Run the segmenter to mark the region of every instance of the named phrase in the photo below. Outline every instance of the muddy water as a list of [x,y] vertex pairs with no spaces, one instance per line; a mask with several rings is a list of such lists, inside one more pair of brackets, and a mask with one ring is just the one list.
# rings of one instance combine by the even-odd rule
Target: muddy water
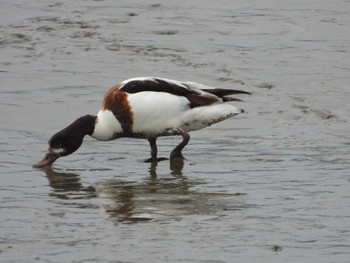
[[[0,108],[1,127],[0,156],[0,262],[303,262],[348,262],[350,255],[350,135],[349,115],[350,51],[350,5],[349,1],[248,1],[186,1],[170,3],[151,1],[122,2],[118,1],[1,1],[0,18],[0,61],[1,65]],[[98,142],[86,137],[83,147],[74,155],[58,160],[51,169],[35,170],[30,166],[43,156],[50,136],[81,115],[96,113],[106,90],[117,82],[126,78],[147,75],[195,81],[224,88],[239,88],[255,93],[239,105],[249,113],[194,133],[184,153],[187,159],[184,163],[160,162],[157,167],[141,162],[150,156],[147,141],[122,139],[111,142]],[[167,156],[180,139],[176,137],[159,140],[160,155]]]

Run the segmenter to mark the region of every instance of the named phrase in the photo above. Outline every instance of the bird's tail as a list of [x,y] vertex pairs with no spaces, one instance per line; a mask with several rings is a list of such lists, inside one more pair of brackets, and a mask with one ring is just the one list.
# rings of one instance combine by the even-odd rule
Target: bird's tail
[[237,94],[246,94],[251,95],[251,93],[246,91],[229,89],[220,89],[217,88],[213,89],[201,89],[204,91],[215,95],[223,99],[224,102],[231,101],[243,101],[243,100],[236,98],[231,97],[227,97],[227,96]]

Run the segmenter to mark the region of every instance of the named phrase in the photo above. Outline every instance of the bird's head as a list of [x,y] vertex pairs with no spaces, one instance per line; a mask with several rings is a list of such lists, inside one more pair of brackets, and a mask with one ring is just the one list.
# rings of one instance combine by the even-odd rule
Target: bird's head
[[49,141],[49,147],[47,152],[43,159],[39,163],[32,165],[35,167],[42,167],[50,165],[56,161],[60,157],[69,155],[78,150],[82,143],[85,135],[91,135],[93,131],[96,118],[95,116],[88,115],[82,117],[78,119],[67,127],[53,135]]

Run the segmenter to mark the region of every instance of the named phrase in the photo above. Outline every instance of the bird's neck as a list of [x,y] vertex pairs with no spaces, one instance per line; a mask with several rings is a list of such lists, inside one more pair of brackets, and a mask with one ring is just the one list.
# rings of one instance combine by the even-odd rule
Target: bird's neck
[[89,135],[91,136],[93,134],[95,125],[96,125],[97,120],[97,116],[91,115],[86,115],[79,118],[70,125],[70,126],[74,126],[73,128],[80,131],[85,135]]
[[108,110],[100,110],[96,117],[95,115],[96,119],[94,126],[94,129],[91,135],[94,138],[98,140],[106,141],[122,137],[125,135],[121,125],[112,112]]

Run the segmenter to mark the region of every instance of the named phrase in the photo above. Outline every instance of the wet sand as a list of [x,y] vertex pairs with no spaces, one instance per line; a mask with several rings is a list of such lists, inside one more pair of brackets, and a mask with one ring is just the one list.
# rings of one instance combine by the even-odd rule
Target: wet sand
[[[0,117],[1,121],[0,172],[0,262],[300,262],[348,262],[350,254],[350,173],[349,148],[350,18],[350,2],[341,0],[310,3],[299,1],[284,3],[277,1],[192,1],[168,3],[149,1],[134,1],[130,3],[114,1],[2,1],[0,12]],[[99,142],[87,137],[77,153],[57,161],[51,169],[34,169],[30,166],[44,156],[49,137],[82,115],[96,113],[107,89],[122,80],[136,76],[155,76],[194,81],[222,88],[242,89],[254,93],[238,105],[249,113],[191,134],[191,141],[183,152],[187,160],[183,163],[161,162],[155,167],[142,161],[150,156],[148,141],[124,139],[110,142]],[[158,140],[160,156],[167,157],[180,138],[171,137]]]

